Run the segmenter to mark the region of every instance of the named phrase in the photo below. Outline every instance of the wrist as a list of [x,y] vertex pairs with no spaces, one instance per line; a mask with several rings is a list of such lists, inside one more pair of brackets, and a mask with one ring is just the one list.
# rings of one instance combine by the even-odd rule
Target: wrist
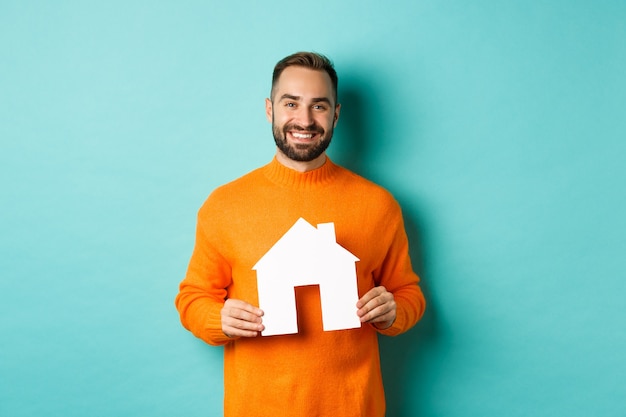
[[394,319],[388,321],[382,322],[376,322],[371,324],[377,329],[380,330],[384,330],[389,328],[394,324],[395,320],[395,317]]

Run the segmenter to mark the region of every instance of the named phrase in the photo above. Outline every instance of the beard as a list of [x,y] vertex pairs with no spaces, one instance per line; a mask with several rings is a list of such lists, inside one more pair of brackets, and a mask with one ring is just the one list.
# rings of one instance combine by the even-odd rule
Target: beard
[[[324,153],[330,144],[333,134],[333,127],[327,133],[322,127],[315,123],[307,127],[303,127],[293,124],[287,124],[282,129],[273,122],[272,129],[275,142],[280,151],[292,160],[300,162],[309,162],[314,160]],[[318,133],[321,139],[315,143],[306,144],[302,143],[294,144],[290,144],[287,139],[287,131],[305,131]]]

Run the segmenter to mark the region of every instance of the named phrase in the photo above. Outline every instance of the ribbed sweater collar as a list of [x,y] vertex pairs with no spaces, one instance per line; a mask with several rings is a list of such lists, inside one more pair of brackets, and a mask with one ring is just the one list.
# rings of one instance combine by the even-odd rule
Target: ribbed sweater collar
[[339,169],[327,156],[325,164],[314,170],[302,173],[287,167],[283,165],[274,157],[272,161],[263,168],[264,174],[270,181],[282,186],[297,188],[308,188],[326,184],[334,179],[338,175]]

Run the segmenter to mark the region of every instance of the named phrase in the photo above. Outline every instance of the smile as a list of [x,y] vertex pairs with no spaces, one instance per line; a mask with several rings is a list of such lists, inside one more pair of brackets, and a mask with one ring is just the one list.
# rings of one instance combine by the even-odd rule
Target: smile
[[291,134],[294,138],[301,139],[310,139],[315,135],[311,133],[307,134],[294,132],[291,132]]

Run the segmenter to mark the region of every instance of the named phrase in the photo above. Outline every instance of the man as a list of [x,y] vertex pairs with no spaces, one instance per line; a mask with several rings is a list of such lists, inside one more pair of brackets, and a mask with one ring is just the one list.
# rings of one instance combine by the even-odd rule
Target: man
[[[224,345],[224,412],[226,417],[327,416],[384,416],[385,404],[376,333],[396,335],[409,329],[422,317],[425,301],[410,263],[407,239],[399,206],[386,190],[333,163],[325,154],[341,111],[337,96],[337,75],[330,61],[322,55],[304,52],[289,56],[278,62],[274,70],[270,98],[266,99],[266,116],[271,123],[277,150],[275,158],[267,165],[215,190],[199,210],[195,247],[176,301],[182,324],[195,335],[211,345]],[[319,291],[315,285],[296,288],[298,312],[298,334],[263,336],[263,311],[259,310],[256,276],[253,267],[300,217],[312,224],[334,222],[337,243],[359,258],[356,267],[359,297],[355,310],[362,324],[360,328],[325,332],[322,328]],[[317,253],[304,253],[315,260]]]

